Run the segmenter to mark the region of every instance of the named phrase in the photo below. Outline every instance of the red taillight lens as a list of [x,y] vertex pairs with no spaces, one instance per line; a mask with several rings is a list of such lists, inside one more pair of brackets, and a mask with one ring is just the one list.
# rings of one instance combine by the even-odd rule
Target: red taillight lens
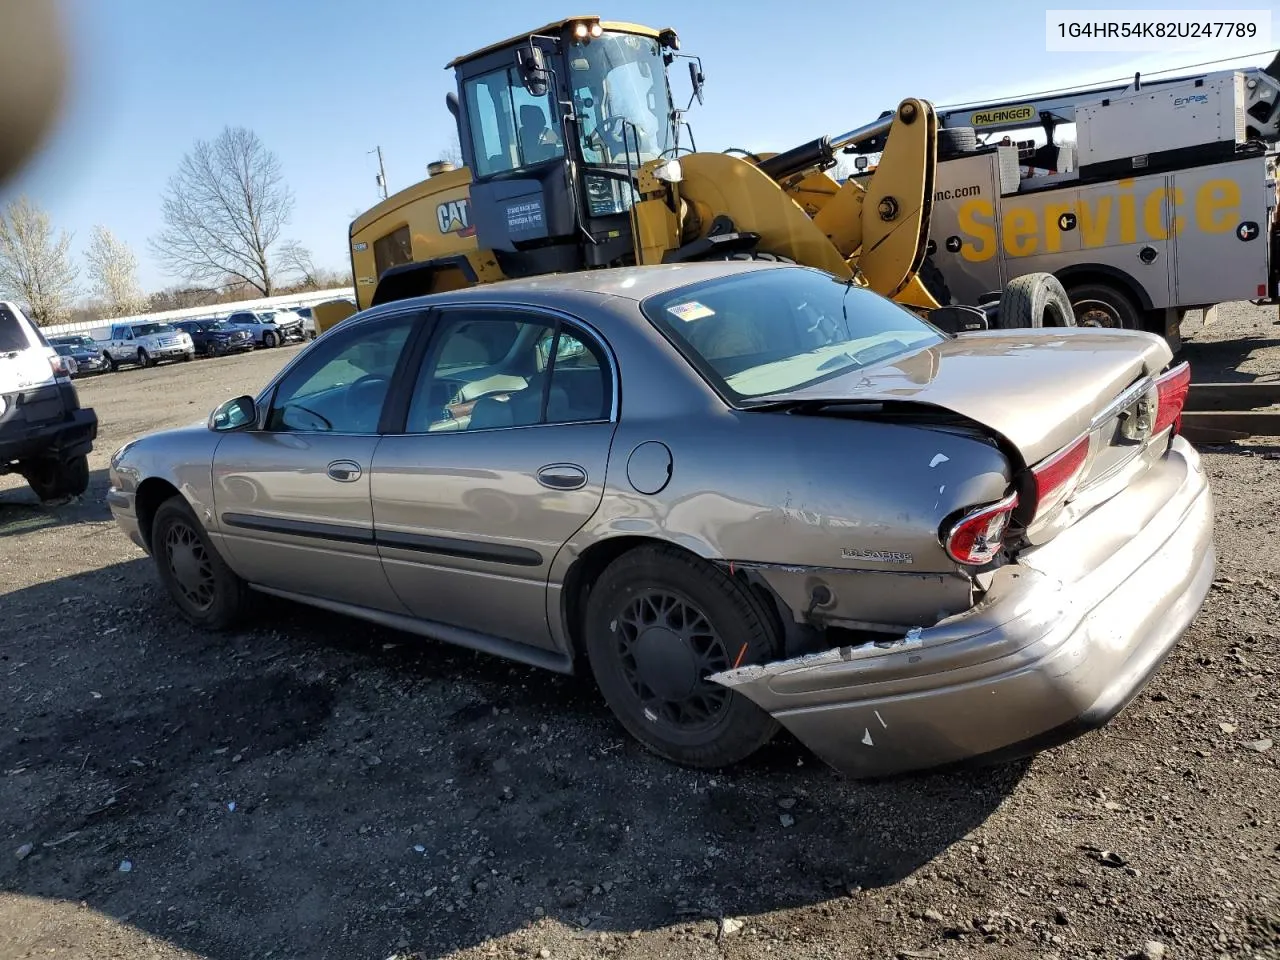
[[1035,508],[1033,516],[1037,518],[1043,516],[1067,499],[1074,491],[1086,464],[1090,448],[1090,435],[1086,434],[1067,447],[1032,468]]
[[1180,429],[1180,420],[1191,383],[1191,371],[1188,363],[1184,362],[1156,379],[1156,384],[1158,397],[1157,410],[1152,431],[1152,436],[1157,436],[1172,425],[1176,434]]
[[944,546],[950,557],[957,562],[966,565],[981,565],[989,562],[1000,551],[1011,514],[1018,502],[1017,494],[1013,493],[997,503],[972,511],[957,522],[944,537]]
[[49,358],[52,370],[55,376],[71,376],[71,368],[70,361],[64,355],[56,354]]

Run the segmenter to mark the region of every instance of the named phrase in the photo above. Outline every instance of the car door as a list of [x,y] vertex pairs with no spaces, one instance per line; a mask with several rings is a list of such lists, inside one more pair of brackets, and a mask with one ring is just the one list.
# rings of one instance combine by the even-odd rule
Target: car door
[[616,417],[616,367],[604,342],[579,322],[527,309],[453,307],[436,312],[433,334],[407,403],[402,430],[385,435],[374,456],[371,488],[375,530],[387,577],[400,600],[418,617],[544,648],[554,647],[546,617],[549,569],[558,551],[599,507]]
[[216,448],[213,465],[214,499],[220,538],[240,573],[251,582],[278,590],[383,610],[403,611],[383,573],[374,541],[369,472],[379,439],[382,410],[396,367],[420,315],[409,311],[369,318],[297,357],[273,386],[253,427],[226,433]]

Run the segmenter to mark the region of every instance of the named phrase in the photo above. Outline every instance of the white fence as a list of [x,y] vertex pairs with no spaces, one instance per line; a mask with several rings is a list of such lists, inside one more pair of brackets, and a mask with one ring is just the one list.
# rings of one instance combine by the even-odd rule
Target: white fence
[[190,318],[219,318],[244,310],[256,311],[310,306],[330,300],[345,298],[355,301],[355,288],[336,288],[330,290],[299,294],[294,294],[151,313],[134,316],[47,326],[41,328],[46,337],[59,336],[75,333],[87,334],[95,339],[105,339],[113,324],[137,321],[171,321]]

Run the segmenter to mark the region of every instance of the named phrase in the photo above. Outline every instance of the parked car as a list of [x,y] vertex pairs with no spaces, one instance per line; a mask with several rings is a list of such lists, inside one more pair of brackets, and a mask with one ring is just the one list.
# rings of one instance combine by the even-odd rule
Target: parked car
[[188,334],[191,338],[197,355],[209,357],[254,350],[254,337],[248,330],[236,328],[220,320],[210,318],[176,321],[174,326]]
[[726,262],[599,271],[512,281],[385,304],[353,316],[303,349],[257,394],[227,400],[200,426],[154,433],[127,444],[111,458],[109,506],[122,530],[150,555],[177,609],[194,624],[220,630],[239,621],[254,590],[558,671],[589,670],[623,728],[651,750],[680,763],[713,768],[743,760],[785,726],[837,770],[860,777],[1029,754],[1104,724],[1137,694],[1200,610],[1215,572],[1212,495],[1196,452],[1178,433],[1190,373],[1160,337],[1139,331],[1068,327],[947,333],[879,295],[804,266]]
[[302,331],[304,339],[313,340],[317,335],[317,330],[313,310],[310,306],[294,308],[294,312],[302,319]]
[[256,345],[269,348],[280,345],[290,340],[302,340],[302,321],[298,315],[283,311],[238,311],[225,318],[224,322],[232,327],[250,332]]
[[90,473],[87,459],[97,435],[98,421],[94,410],[80,406],[78,394],[71,380],[71,359],[58,353],[17,304],[0,301],[0,475],[19,472],[42,502],[82,494],[88,487]]
[[108,365],[95,341],[89,341],[92,346],[86,345],[78,337],[75,342],[62,342],[59,338],[49,341],[58,354],[67,358],[71,365],[70,372],[73,378],[86,373],[98,373],[108,370]]
[[135,321],[112,324],[109,336],[102,349],[104,359],[111,370],[115,372],[121,364],[135,364],[141,367],[153,367],[162,361],[173,360],[190,361],[194,356],[194,345],[190,336],[170,323],[154,321]]

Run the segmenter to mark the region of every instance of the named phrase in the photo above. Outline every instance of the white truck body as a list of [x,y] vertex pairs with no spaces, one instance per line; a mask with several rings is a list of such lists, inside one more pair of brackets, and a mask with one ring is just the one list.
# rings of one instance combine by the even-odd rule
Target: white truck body
[[113,324],[103,345],[103,352],[113,370],[119,364],[136,364],[140,366],[152,366],[164,360],[191,360],[194,356],[194,345],[190,336],[167,323],[151,321],[133,321]]
[[1140,86],[1074,105],[1077,145],[1058,151],[1072,160],[1055,171],[1026,171],[1015,145],[998,145],[963,151],[938,163],[929,248],[955,302],[975,304],[1019,275],[1043,271],[1056,275],[1067,289],[1105,285],[1127,297],[1145,328],[1175,339],[1184,313],[1203,309],[1209,322],[1216,304],[1244,300],[1277,302],[1276,207],[1274,160],[1267,147],[1247,133],[1245,108],[1256,91],[1245,72],[1226,73],[1148,88]]

